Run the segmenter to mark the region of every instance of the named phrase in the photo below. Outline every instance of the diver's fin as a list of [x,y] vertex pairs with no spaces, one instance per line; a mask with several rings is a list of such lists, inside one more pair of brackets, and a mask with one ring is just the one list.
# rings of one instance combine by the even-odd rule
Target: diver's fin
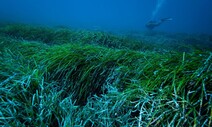
[[166,21],[172,21],[174,19],[170,18],[164,18],[160,20],[163,22]]

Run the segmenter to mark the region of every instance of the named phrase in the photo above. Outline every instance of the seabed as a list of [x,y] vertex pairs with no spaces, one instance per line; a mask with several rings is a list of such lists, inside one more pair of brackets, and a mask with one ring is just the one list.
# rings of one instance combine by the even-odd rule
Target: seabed
[[153,32],[130,32],[122,34],[88,30],[80,30],[62,27],[51,27],[33,26],[21,24],[9,24],[0,26],[0,125],[5,127],[12,126],[43,126],[86,127],[120,127],[185,126],[197,126],[212,127],[212,35],[200,34],[192,34]]

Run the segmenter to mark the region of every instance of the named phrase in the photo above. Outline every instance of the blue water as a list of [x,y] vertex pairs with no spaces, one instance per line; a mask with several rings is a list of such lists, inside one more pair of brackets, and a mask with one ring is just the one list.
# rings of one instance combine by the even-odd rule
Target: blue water
[[205,33],[212,34],[212,0],[5,0],[1,0],[0,5],[0,18],[1,22],[12,22],[33,24],[37,24],[53,26],[59,25],[75,27],[80,28],[101,29],[116,30],[127,30],[146,31],[147,29],[145,26],[146,23],[151,20],[158,20],[162,18],[170,17],[174,19],[164,23],[158,27],[153,30],[169,32],[176,32],[199,33]]

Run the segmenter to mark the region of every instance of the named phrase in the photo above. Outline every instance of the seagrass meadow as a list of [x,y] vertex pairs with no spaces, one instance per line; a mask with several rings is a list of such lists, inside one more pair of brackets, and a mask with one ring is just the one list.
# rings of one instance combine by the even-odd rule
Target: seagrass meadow
[[212,127],[212,36],[203,34],[196,35],[186,34],[175,34],[159,32],[145,32],[137,33],[129,32],[125,34],[121,34],[98,31],[86,30],[80,30],[62,27],[48,27],[34,26],[19,24],[6,24],[0,26],[0,125],[5,127],[14,126],[18,126],[22,127],[26,126],[35,127],[39,126],[70,127],[145,127],[159,126],[195,126]]

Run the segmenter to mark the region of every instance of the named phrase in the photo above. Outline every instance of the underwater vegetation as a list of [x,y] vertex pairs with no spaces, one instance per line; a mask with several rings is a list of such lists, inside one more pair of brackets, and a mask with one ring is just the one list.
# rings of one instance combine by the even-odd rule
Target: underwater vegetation
[[15,24],[1,25],[0,31],[0,126],[61,126],[70,127],[74,126],[99,127],[117,127],[121,126],[132,127],[136,126],[140,127],[147,126],[203,126],[208,127],[212,126],[212,50],[210,46],[212,43],[211,35],[190,35],[184,34],[150,33],[139,33],[140,37],[135,37],[132,32],[127,36],[121,36],[110,33],[98,31],[78,30],[67,28],[52,28]]

